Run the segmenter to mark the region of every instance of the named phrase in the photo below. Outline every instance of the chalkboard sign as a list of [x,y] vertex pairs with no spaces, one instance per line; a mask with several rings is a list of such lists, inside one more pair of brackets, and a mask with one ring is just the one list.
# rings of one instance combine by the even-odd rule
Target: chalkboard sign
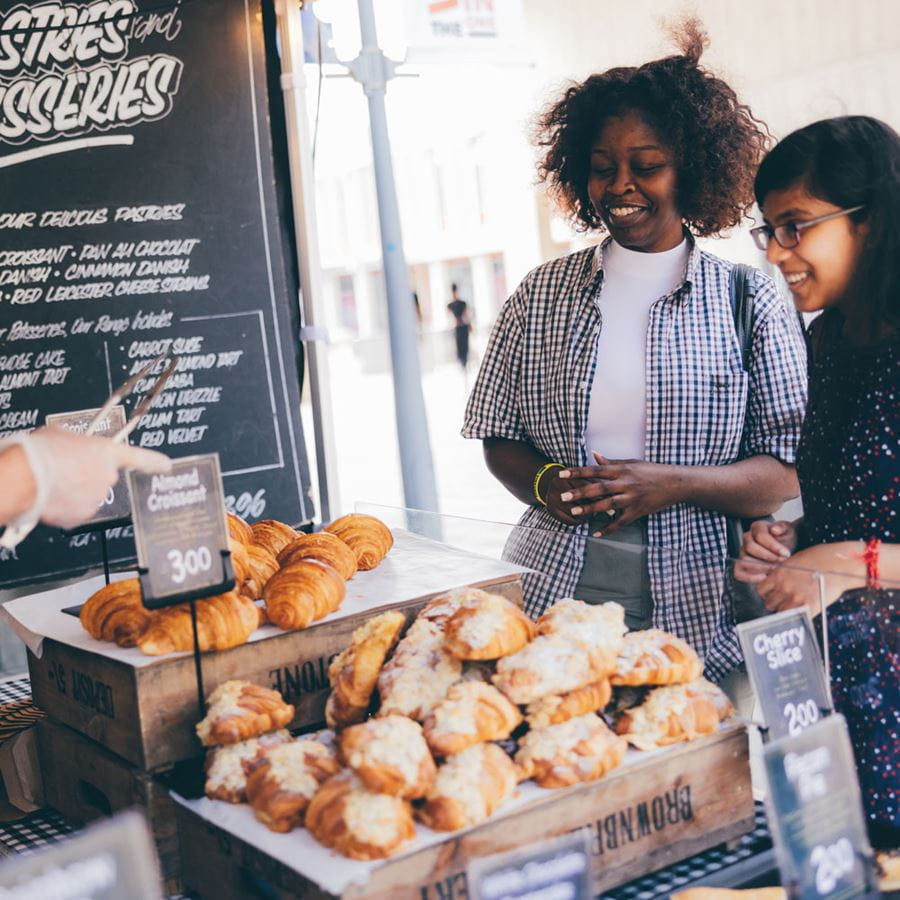
[[819,721],[823,711],[831,708],[822,662],[809,616],[805,609],[795,609],[742,624],[737,628],[750,678],[760,704],[769,739],[796,734]]
[[0,866],[0,895],[7,900],[93,900],[157,900],[160,896],[158,866],[147,823],[138,812],[127,812],[88,828],[74,836],[33,853],[4,861]]
[[534,846],[502,854],[473,859],[467,870],[468,895],[474,900],[536,900],[540,898],[566,898],[570,900],[588,900],[593,897],[590,887],[590,852],[589,839],[584,830],[579,829],[554,840],[542,841]]
[[[179,369],[130,439],[132,444],[163,450],[174,457],[219,452],[227,507],[251,519],[274,518],[294,524],[312,520],[308,468],[299,412],[301,357],[297,295],[275,181],[285,178],[273,161],[284,153],[272,126],[281,96],[269,96],[265,21],[273,14],[257,0],[115,0],[95,2],[29,0],[1,7],[0,35],[0,435],[40,426],[49,414],[100,406],[113,387],[162,352],[180,357]],[[95,534],[67,535],[41,527],[14,551],[0,556],[0,587],[71,574],[99,564],[101,551]],[[134,559],[131,527],[109,530],[111,561]],[[126,403],[130,412],[153,381],[150,377]]]
[[[129,517],[131,510],[128,488],[124,476],[120,476],[94,514],[84,527],[98,528],[105,523],[118,522]],[[78,434],[85,434],[101,408],[63,413],[51,414],[46,417],[46,424],[53,425]],[[104,418],[94,429],[93,434],[111,437],[127,424],[124,406],[117,405],[112,407]]]
[[228,533],[224,509],[218,455],[212,454],[177,460],[170,473],[151,475],[134,471],[128,472],[143,603],[147,608],[158,608],[180,601],[218,594],[232,589],[234,585],[233,571],[228,558]]
[[783,883],[792,897],[809,900],[827,897],[836,900],[869,896],[872,887],[871,853],[862,811],[862,802],[846,723],[841,715],[833,715],[795,736],[786,737],[764,746],[764,759],[768,785],[766,801]]

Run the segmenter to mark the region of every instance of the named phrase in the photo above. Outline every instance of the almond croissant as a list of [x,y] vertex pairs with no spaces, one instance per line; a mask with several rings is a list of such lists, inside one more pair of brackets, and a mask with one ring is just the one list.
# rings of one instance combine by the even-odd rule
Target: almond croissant
[[207,697],[208,713],[196,726],[196,732],[204,746],[217,746],[233,744],[282,728],[290,723],[294,715],[294,706],[285,703],[279,691],[245,681],[231,680],[220,685]]
[[269,620],[278,627],[287,630],[304,628],[314,621],[322,618],[338,608],[345,595],[345,582],[332,566],[312,559],[301,559],[280,570],[266,583],[263,593]]
[[321,532],[313,534],[302,534],[279,552],[277,560],[280,567],[284,567],[295,561],[305,558],[312,558],[332,565],[345,580],[351,579],[358,569],[355,553],[341,539],[328,532]]
[[113,641],[123,647],[130,647],[135,645],[154,614],[143,606],[138,579],[132,578],[106,585],[92,595],[83,605],[80,612],[80,621],[85,630],[97,640]]
[[[243,644],[259,625],[259,613],[252,600],[233,592],[196,601],[196,614],[199,647],[201,651],[222,650]],[[193,649],[193,630],[190,608],[188,603],[155,611],[150,622],[138,641],[138,646],[144,654],[153,656]]]
[[393,536],[389,528],[377,518],[361,514],[351,514],[339,518],[325,527],[325,531],[334,534],[347,544],[356,556],[359,569],[363,571],[375,568],[385,558],[393,543]]

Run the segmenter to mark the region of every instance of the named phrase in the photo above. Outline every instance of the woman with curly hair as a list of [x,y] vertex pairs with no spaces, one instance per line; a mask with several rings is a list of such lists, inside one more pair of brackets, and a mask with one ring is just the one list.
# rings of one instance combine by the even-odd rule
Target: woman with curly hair
[[560,596],[622,603],[630,628],[659,627],[689,640],[705,658],[707,675],[719,681],[742,662],[733,622],[721,598],[728,517],[767,516],[799,491],[793,463],[805,402],[805,349],[796,317],[768,278],[754,270],[750,351],[745,368],[731,304],[730,263],[699,249],[694,237],[714,235],[739,223],[751,204],[754,172],[768,135],[727,84],[699,66],[705,38],[697,22],[687,22],[681,32],[682,53],[636,67],[614,68],[572,86],[541,117],[536,135],[544,153],[539,172],[564,211],[583,229],[609,232],[602,244],[541,265],[526,277],[501,311],[467,409],[463,436],[482,439],[488,469],[528,507],[507,547],[507,556],[536,570],[526,577],[526,609],[535,615]]

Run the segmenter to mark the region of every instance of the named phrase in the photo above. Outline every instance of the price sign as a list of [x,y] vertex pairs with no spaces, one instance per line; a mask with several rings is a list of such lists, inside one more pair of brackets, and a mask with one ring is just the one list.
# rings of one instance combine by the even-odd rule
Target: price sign
[[160,897],[158,868],[147,825],[142,816],[135,812],[128,812],[89,828],[70,838],[23,857],[5,860],[0,867],[0,897],[10,900],[113,900],[126,897],[136,900],[156,900]]
[[792,897],[809,900],[827,897],[836,900],[869,896],[874,880],[860,792],[846,722],[841,715],[833,715],[795,735],[771,742],[764,747],[764,758],[768,787],[766,802],[783,884],[789,888]]
[[769,730],[770,739],[797,734],[819,721],[822,710],[831,707],[823,666],[810,619],[805,609],[797,609],[761,618],[738,626],[738,631],[751,681],[762,708],[764,721]]
[[[94,530],[93,526],[118,522],[129,517],[131,510],[127,484],[124,476],[120,475],[119,479],[108,492],[106,497],[89,520],[76,530]],[[47,415],[45,420],[47,425],[53,425],[83,435],[100,408]],[[95,431],[98,436],[112,436],[126,424],[126,413],[123,406],[117,405],[110,409]]]
[[174,462],[171,473],[164,475],[150,475],[130,470],[128,477],[131,490],[133,519],[144,606],[154,608],[224,592],[233,588],[234,579],[227,553],[228,538],[218,454],[185,457]]
[[593,897],[590,887],[590,853],[589,838],[582,829],[551,841],[544,841],[536,847],[474,859],[467,869],[468,895],[474,900],[569,900],[588,900]]

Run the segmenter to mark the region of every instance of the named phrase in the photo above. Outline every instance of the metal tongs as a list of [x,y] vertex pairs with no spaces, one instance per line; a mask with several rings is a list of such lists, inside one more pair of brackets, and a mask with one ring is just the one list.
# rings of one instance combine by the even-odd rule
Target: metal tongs
[[[138,384],[169,358],[164,352],[151,361],[112,392],[91,420],[84,432],[85,435],[95,435],[113,407],[120,403],[135,390]],[[173,356],[165,366],[162,372],[141,399],[124,425],[111,436],[111,440],[118,443],[124,443],[137,426],[141,418],[146,414],[173,374],[180,359]],[[0,547],[13,550],[38,524],[39,518],[30,516],[24,521],[21,516],[7,526],[0,540]]]

